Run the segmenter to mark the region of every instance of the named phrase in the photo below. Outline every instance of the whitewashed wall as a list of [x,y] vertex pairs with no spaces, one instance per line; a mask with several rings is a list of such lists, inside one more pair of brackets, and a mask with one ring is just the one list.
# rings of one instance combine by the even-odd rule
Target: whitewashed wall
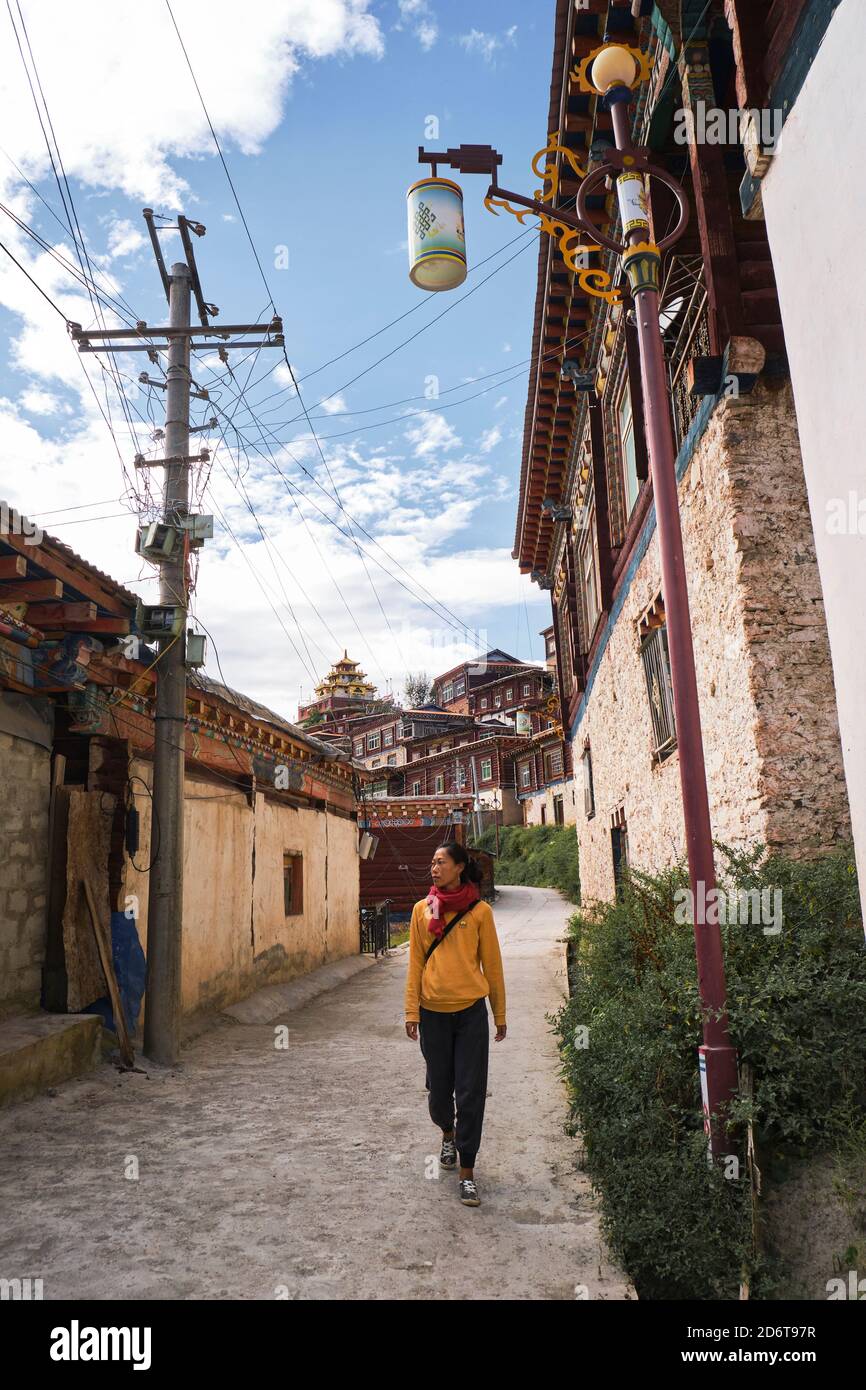
[[[864,106],[863,61],[866,54],[866,1],[843,0],[834,16],[778,142],[775,157],[763,181],[763,202],[780,300],[834,671],[840,729],[862,899],[866,905],[866,568],[866,384],[863,365],[866,294],[862,246],[866,221],[866,180],[863,173]],[[838,534],[838,513],[851,511],[851,494],[860,509],[859,525]]]

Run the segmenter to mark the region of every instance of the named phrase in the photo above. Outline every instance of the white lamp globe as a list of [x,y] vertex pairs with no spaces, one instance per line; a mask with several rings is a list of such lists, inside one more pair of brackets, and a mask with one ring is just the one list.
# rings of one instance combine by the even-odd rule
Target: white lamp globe
[[612,44],[602,49],[591,65],[591,81],[597,90],[605,93],[613,87],[622,85],[630,88],[634,81],[637,67],[634,57],[623,45]]

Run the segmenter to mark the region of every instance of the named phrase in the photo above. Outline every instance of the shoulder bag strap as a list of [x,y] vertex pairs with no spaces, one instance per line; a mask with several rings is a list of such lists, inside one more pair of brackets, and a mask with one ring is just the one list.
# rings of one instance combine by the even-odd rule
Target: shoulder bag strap
[[435,938],[430,947],[425,954],[425,965],[433,953],[462,917],[466,915],[476,904],[474,903],[458,912],[446,926],[441,936]]

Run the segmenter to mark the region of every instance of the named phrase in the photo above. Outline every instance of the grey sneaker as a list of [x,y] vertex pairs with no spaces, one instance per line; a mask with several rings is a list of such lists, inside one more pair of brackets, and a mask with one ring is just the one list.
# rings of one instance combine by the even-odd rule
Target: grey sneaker
[[440,1167],[448,1171],[456,1171],[457,1165],[457,1155],[455,1143],[453,1138],[443,1138],[439,1159]]
[[459,1184],[459,1192],[460,1200],[464,1205],[473,1206],[478,1206],[481,1204],[476,1183],[473,1179],[460,1179]]

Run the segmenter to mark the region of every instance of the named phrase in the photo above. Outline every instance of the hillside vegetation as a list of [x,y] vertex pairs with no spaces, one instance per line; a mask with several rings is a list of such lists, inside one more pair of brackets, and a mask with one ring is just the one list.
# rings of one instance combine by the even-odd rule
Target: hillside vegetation
[[[580,888],[577,838],[574,826],[511,826],[500,829],[500,854],[495,867],[496,883],[558,888],[572,902],[579,903]],[[496,844],[495,831],[491,829],[486,831],[479,842],[479,847],[494,853]]]

